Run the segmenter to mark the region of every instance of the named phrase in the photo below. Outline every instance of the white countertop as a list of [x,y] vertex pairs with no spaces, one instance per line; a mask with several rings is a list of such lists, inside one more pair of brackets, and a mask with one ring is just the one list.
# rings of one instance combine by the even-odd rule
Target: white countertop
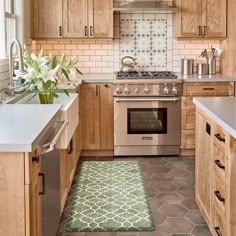
[[178,78],[182,79],[184,83],[185,82],[230,82],[228,81],[235,82],[236,80],[236,75],[235,77],[227,76],[223,74],[219,73],[218,73],[214,75],[204,75],[200,76],[196,74],[190,75],[184,75],[178,74]]
[[30,152],[34,150],[34,146],[37,139],[42,133],[45,129],[54,119],[58,114],[59,110],[61,109],[61,105],[57,104],[49,105],[42,105],[38,104],[34,105],[24,104],[10,104],[12,105],[5,104],[1,104],[0,107],[0,152]]
[[235,138],[236,138],[236,98],[234,97],[206,97],[204,98],[193,98],[193,103],[199,108],[203,111],[213,120],[231,135]]
[[113,73],[98,73],[94,74],[90,73],[92,74],[85,74],[81,76],[79,76],[83,83],[109,83],[113,82],[114,78],[115,78],[115,74]]

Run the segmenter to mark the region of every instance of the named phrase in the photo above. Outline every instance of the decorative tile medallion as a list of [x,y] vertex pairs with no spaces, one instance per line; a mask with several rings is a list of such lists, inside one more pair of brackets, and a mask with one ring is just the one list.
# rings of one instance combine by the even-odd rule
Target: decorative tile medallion
[[133,56],[138,64],[138,67],[162,67],[162,68],[167,66],[167,19],[120,19],[120,59],[124,56],[128,55]]

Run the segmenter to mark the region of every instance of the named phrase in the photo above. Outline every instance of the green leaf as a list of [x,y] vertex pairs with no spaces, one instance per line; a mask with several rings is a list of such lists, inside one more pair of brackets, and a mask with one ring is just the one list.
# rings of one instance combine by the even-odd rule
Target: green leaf
[[53,97],[58,98],[58,94],[54,93],[52,93]]
[[71,60],[70,60],[66,63],[65,68],[68,70],[71,66]]
[[65,89],[63,90],[65,94],[69,97],[69,93],[68,93],[67,89]]
[[62,71],[65,76],[66,77],[68,81],[70,81],[68,73],[63,67],[62,70]]
[[57,58],[56,55],[53,59],[52,64],[52,69],[55,69],[57,65]]
[[78,74],[79,73],[81,75],[83,75],[81,71],[77,68],[75,68]]
[[63,54],[60,60],[60,64],[63,65],[65,61],[65,55]]
[[43,80],[43,86],[45,90],[49,90],[49,89],[51,86],[51,81],[49,80],[45,82]]

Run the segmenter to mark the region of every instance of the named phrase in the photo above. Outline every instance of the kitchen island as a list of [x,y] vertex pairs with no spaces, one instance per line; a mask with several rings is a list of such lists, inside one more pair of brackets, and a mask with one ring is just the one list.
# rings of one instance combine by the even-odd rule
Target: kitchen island
[[235,189],[236,174],[235,170],[236,166],[236,99],[232,97],[211,97],[207,98],[194,98],[193,101],[196,106],[196,168],[196,193],[195,195],[197,203],[213,235],[234,236],[236,231],[236,187]]

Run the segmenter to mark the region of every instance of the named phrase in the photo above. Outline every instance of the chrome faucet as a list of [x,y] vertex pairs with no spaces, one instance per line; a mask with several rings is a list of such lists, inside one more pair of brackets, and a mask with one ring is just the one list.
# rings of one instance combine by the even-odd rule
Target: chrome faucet
[[23,75],[27,73],[24,69],[23,56],[22,49],[21,45],[19,41],[15,39],[16,40],[13,40],[10,46],[9,57],[9,85],[6,90],[6,93],[14,95],[14,93],[21,93],[25,91],[24,87],[22,90],[16,92],[15,89],[17,88],[19,88],[23,85],[19,85],[14,87],[13,72],[13,49],[14,45],[16,45],[19,59],[19,71],[20,75]]

